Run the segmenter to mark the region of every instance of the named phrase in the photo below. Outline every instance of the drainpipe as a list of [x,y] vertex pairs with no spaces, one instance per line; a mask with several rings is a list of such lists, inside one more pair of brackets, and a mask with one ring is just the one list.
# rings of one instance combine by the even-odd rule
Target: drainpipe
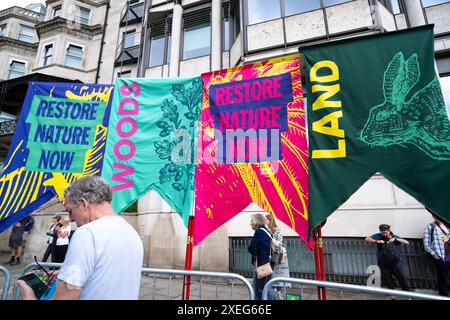
[[221,38],[222,32],[222,0],[212,0],[211,21],[211,32],[212,36],[211,39],[211,70],[220,70],[222,67],[222,36]]
[[181,5],[176,2],[173,9],[172,25],[171,34],[171,46],[169,70],[169,77],[178,77],[179,72],[180,56],[181,45],[182,23],[182,19],[183,9]]
[[138,64],[137,77],[145,77],[145,70],[146,62],[148,62],[148,56],[149,52],[148,43],[148,21],[150,12],[149,11],[152,5],[152,0],[144,0],[144,14],[142,20],[142,26],[140,46],[139,54],[138,59]]
[[103,52],[104,42],[106,31],[107,22],[109,14],[110,4],[110,0],[108,0],[107,5],[104,22],[100,49],[99,58],[98,58],[96,74],[95,80],[95,84],[98,84],[99,75],[100,71],[100,65],[102,62],[102,56]]

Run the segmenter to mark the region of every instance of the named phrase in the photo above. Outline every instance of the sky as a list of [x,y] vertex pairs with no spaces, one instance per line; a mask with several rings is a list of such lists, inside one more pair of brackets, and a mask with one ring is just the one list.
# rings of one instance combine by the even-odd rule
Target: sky
[[45,5],[45,0],[0,0],[0,10],[1,10],[14,6],[24,7],[32,3],[41,3]]

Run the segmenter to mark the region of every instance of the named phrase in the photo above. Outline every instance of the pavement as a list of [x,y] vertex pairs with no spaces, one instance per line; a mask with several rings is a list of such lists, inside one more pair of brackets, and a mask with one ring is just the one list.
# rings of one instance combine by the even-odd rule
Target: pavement
[[[249,293],[247,287],[241,282],[237,280],[219,279],[208,277],[191,277],[190,295],[189,300],[249,300]],[[183,277],[158,274],[146,274],[144,273],[141,280],[140,300],[182,300]],[[361,293],[327,289],[327,300],[390,300],[393,298],[380,295],[368,294],[364,295]],[[302,286],[292,285],[292,288],[286,288],[287,299],[292,300],[317,300],[317,288],[309,286]],[[8,299],[13,299],[13,289],[21,270],[32,261],[22,261],[20,265],[11,266],[4,263],[10,259],[9,254],[4,253],[0,253],[0,264],[7,269],[10,273],[11,278]],[[430,294],[437,294],[436,290],[415,290],[415,292]],[[4,283],[4,276],[0,272],[0,295],[2,291]],[[252,279],[247,278],[251,285]],[[406,298],[396,298],[403,301]]]

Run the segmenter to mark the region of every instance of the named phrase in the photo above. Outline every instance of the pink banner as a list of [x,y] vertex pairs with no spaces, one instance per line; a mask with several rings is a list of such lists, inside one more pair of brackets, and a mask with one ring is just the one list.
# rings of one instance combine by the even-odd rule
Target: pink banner
[[242,211],[252,202],[289,226],[303,239],[309,248],[313,247],[312,239],[307,243],[308,219],[308,158],[305,123],[305,116],[298,56],[291,56],[213,72],[201,75],[204,84],[195,188],[195,213],[193,239],[195,246],[216,229]]

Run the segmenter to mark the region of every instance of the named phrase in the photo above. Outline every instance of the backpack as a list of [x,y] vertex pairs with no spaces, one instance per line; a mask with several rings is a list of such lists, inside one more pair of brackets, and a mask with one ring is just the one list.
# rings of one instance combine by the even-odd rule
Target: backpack
[[34,224],[34,218],[31,216],[29,216],[24,219],[24,231],[29,232],[32,228]]

